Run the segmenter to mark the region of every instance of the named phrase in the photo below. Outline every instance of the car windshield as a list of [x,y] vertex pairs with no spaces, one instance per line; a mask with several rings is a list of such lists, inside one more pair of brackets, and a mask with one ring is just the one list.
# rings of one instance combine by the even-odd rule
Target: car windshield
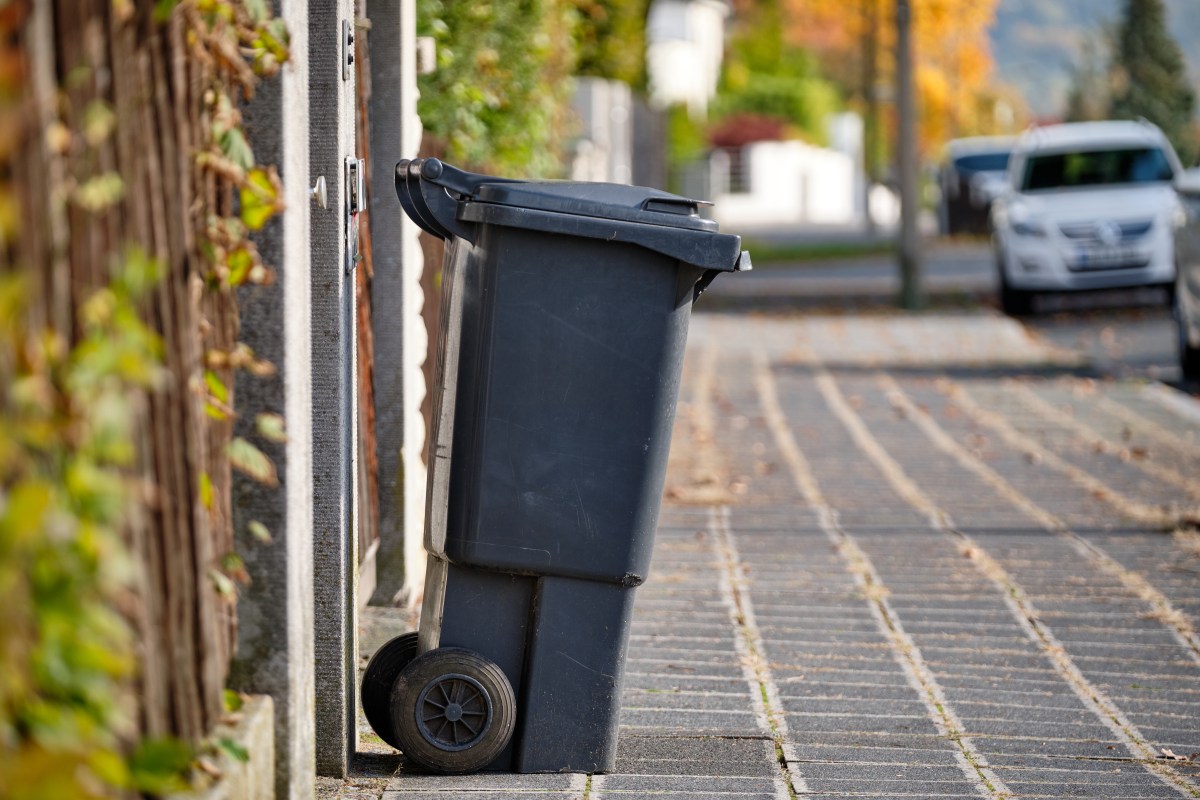
[[1010,153],[1006,151],[1004,152],[980,153],[959,157],[954,160],[955,167],[960,171],[967,172],[996,171],[1006,171]]
[[1173,170],[1163,150],[1156,147],[1143,148],[1129,148],[1034,155],[1027,160],[1022,187],[1024,191],[1054,190],[1103,185],[1169,182],[1173,177]]

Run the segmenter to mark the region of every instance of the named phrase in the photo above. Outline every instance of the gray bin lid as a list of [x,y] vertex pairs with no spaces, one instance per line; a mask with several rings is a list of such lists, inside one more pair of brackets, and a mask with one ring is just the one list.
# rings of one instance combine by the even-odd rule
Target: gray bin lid
[[707,203],[645,187],[606,183],[545,181],[491,183],[480,186],[475,196],[476,201],[557,213],[713,232],[719,230],[716,222],[699,216],[698,207]]
[[399,199],[410,217],[427,232],[444,239],[461,238],[474,243],[478,224],[505,226],[637,245],[709,271],[735,271],[751,269],[748,254],[740,251],[741,237],[720,233],[716,221],[700,218],[697,208],[704,203],[654,189],[618,184],[558,181],[534,182],[506,179],[465,172],[433,158],[398,162],[396,170],[396,188]]

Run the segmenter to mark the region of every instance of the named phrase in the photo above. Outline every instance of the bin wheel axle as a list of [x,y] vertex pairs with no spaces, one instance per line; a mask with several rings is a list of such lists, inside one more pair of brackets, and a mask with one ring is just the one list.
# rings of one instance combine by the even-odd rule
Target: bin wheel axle
[[414,659],[396,678],[391,694],[392,725],[401,749],[407,758],[430,771],[448,774],[473,772],[490,764],[509,743],[515,726],[516,702],[511,685],[501,669],[493,662],[467,649],[448,647],[430,651]]
[[430,683],[422,690],[417,700],[417,725],[422,735],[429,743],[448,751],[468,749],[487,733],[492,721],[492,703],[486,690],[474,678],[459,674],[451,674]]

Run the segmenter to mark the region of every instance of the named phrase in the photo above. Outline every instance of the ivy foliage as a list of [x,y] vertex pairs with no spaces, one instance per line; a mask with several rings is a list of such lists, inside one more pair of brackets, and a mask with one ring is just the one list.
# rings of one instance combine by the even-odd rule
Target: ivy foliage
[[644,88],[646,80],[645,57],[646,34],[645,29],[649,0],[574,0],[580,21],[577,27],[578,62],[576,71],[579,75],[605,78],[622,81],[638,89]]
[[433,37],[437,46],[437,70],[421,78],[419,112],[432,150],[468,168],[508,175],[555,177],[563,172],[565,147],[573,133],[569,108],[573,74],[617,79],[640,87],[644,82],[645,17],[648,0],[417,0],[419,34]]
[[420,34],[433,36],[437,45],[437,70],[421,78],[419,112],[427,134],[439,142],[447,159],[475,168],[506,174],[554,175],[560,167],[559,154],[562,143],[562,113],[566,101],[567,80],[574,66],[573,33],[575,16],[569,4],[559,0],[418,0],[418,27]]
[[[227,740],[184,742],[172,737],[139,738],[133,683],[138,649],[129,623],[140,602],[136,589],[140,569],[124,536],[156,490],[132,472],[145,464],[142,397],[179,381],[164,366],[162,341],[142,317],[165,268],[136,244],[113,246],[109,283],[76,306],[73,332],[32,323],[45,300],[19,274],[34,265],[6,262],[0,273],[0,595],[6,607],[0,618],[0,800],[84,800],[181,792],[218,773],[211,756],[220,750],[244,761],[246,754]],[[268,283],[273,278],[249,237],[283,207],[275,168],[256,164],[236,105],[287,59],[287,30],[271,13],[269,0],[155,0],[153,24],[182,19],[187,49],[175,55],[201,63],[204,129],[194,163],[214,176],[234,202],[215,207],[203,197],[178,200],[203,223],[196,267],[216,307],[233,301],[232,290],[245,283]],[[20,53],[21,5],[16,3],[0,15],[0,126],[8,133],[0,141],[0,245],[11,259],[22,234],[11,162],[22,126]],[[82,141],[93,161],[119,126],[138,123],[120,119],[103,99],[95,99],[73,121],[63,92],[63,121],[35,131],[55,153]],[[204,386],[210,419],[223,420],[232,412],[221,376],[236,368],[267,375],[273,368],[240,344],[226,352],[206,347]],[[49,186],[81,211],[98,215],[113,212],[127,191],[119,172],[85,175],[68,187]],[[248,443],[228,455],[235,468],[264,475],[261,452]],[[134,24],[142,4],[132,0],[112,0],[112,24]],[[277,415],[261,415],[258,432],[267,440],[285,435]],[[243,573],[239,557],[229,553],[214,568],[226,581]],[[199,492],[206,505],[213,503],[213,484],[202,473]],[[250,524],[254,539],[269,542],[270,534],[260,522]],[[191,332],[203,346],[207,321]]]
[[26,326],[27,290],[20,280],[8,275],[0,281],[0,372],[9,377],[0,388],[0,593],[7,609],[0,619],[0,652],[5,653],[5,668],[0,673],[0,788],[12,798],[105,798],[113,788],[154,791],[184,788],[180,770],[191,760],[190,750],[176,743],[147,742],[128,758],[123,743],[135,730],[126,685],[134,666],[132,636],[119,605],[129,601],[134,567],[119,531],[143,491],[127,474],[135,459],[137,415],[130,409],[130,392],[155,389],[163,381],[161,341],[140,319],[137,305],[162,272],[159,263],[132,248],[117,269],[114,281],[87,300],[77,313],[82,339],[71,349],[57,332]]

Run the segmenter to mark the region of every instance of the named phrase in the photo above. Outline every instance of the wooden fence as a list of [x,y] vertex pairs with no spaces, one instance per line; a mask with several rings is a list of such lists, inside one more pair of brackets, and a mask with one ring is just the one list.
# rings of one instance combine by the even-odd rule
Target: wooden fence
[[213,260],[214,219],[234,214],[235,194],[232,179],[202,165],[201,154],[213,148],[214,88],[234,89],[236,82],[217,60],[206,56],[206,42],[187,39],[195,7],[186,2],[162,21],[149,0],[22,0],[7,11],[18,15],[26,85],[20,146],[11,175],[23,225],[10,268],[26,271],[32,286],[31,323],[50,325],[74,340],[78,335],[74,320],[83,299],[108,282],[112,268],[134,244],[163,265],[166,274],[144,306],[145,319],[161,335],[168,378],[161,390],[129,401],[143,415],[140,468],[148,488],[143,509],[128,530],[129,543],[140,566],[136,600],[126,608],[138,639],[140,732],[147,735],[171,734],[193,742],[205,735],[220,714],[236,623],[235,604],[228,595],[229,579],[237,577],[229,510],[231,473],[226,448],[231,436],[230,399],[219,387],[232,387],[230,358],[239,334],[235,294]]

